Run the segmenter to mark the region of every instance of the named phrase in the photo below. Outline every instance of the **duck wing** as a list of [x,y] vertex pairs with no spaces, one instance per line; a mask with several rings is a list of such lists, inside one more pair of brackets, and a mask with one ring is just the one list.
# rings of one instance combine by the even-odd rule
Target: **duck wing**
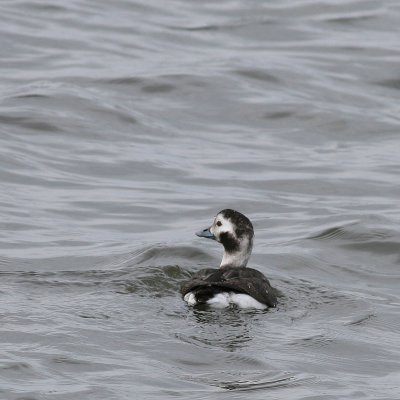
[[189,281],[183,284],[181,288],[182,297],[190,291],[195,291],[200,290],[204,293],[205,292],[214,294],[223,291],[232,291],[247,294],[262,303],[270,307],[275,307],[277,303],[276,293],[265,276],[260,272],[254,269],[245,267],[238,268],[236,267],[227,267],[220,269],[213,269],[209,268],[201,270]]

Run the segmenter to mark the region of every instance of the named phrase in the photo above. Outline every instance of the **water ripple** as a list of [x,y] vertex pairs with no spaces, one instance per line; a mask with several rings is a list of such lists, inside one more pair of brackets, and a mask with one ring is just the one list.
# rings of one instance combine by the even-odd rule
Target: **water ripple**
[[[323,399],[398,398],[399,342],[399,175],[398,38],[400,9],[397,1],[383,0],[249,2],[240,0],[192,2],[175,0],[168,8],[158,0],[73,1],[60,4],[31,0],[1,1],[0,184],[0,278],[2,355],[0,381],[2,399],[88,398],[94,400],[108,398],[243,398]],[[202,267],[218,266],[222,250],[216,242],[204,242],[192,233],[206,225],[221,208],[239,209],[253,220],[256,233],[251,265],[265,273],[280,293],[278,308],[267,311],[192,309],[181,300],[179,285]]]

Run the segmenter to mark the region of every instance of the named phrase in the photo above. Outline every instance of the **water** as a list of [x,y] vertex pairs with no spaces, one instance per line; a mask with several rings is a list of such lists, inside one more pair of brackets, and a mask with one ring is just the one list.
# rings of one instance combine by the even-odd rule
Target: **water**
[[[400,4],[396,1],[341,0],[221,1],[68,1],[13,0],[1,2],[0,201],[0,275],[1,320],[0,397],[4,399],[205,399],[398,399],[400,391],[400,259],[399,64]],[[230,207],[247,214],[255,225],[256,235],[251,265],[265,273],[282,294],[278,308],[265,312],[188,309],[179,296],[179,285],[200,268],[218,265],[222,253],[217,244],[194,237],[194,231],[207,225],[219,210]]]

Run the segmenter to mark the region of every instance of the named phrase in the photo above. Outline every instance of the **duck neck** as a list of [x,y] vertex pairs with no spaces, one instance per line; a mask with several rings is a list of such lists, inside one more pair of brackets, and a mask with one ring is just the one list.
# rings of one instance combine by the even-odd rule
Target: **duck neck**
[[220,268],[233,267],[246,267],[251,254],[252,248],[252,240],[248,240],[250,241],[242,242],[237,250],[232,250],[228,251],[225,247],[223,257],[221,263]]

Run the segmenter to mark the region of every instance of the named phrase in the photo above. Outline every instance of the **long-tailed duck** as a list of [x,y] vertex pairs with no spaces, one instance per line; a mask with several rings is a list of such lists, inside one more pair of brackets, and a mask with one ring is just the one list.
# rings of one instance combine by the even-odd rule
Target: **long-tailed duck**
[[224,246],[224,255],[219,269],[211,268],[202,269],[189,281],[184,283],[181,288],[181,293],[184,299],[189,305],[206,304],[215,307],[224,308],[234,304],[241,308],[250,308],[263,309],[276,306],[277,302],[275,291],[271,286],[267,278],[260,271],[246,267],[252,251],[254,233],[252,224],[246,216],[232,209],[224,209],[217,214],[211,227],[195,232],[197,236],[216,240]]

